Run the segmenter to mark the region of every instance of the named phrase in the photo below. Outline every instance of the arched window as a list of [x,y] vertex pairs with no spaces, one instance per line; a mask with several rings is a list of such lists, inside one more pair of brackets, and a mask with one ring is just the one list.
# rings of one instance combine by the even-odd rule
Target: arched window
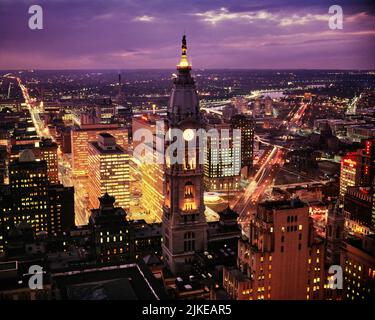
[[196,167],[196,151],[194,150],[188,150],[185,154],[184,165],[184,169],[187,170],[194,170]]
[[184,193],[184,197],[187,198],[194,198],[194,186],[192,182],[189,181],[185,183]]

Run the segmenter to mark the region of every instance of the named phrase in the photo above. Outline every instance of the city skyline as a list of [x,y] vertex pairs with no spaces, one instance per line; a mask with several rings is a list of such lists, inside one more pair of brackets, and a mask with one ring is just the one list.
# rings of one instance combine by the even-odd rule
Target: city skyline
[[28,28],[28,9],[34,2],[18,1],[4,1],[0,9],[2,35],[0,42],[0,69],[12,70],[18,69],[171,69],[178,62],[176,56],[178,49],[175,45],[182,33],[186,33],[190,44],[193,69],[374,69],[375,65],[372,58],[375,52],[375,28],[374,9],[369,2],[339,1],[333,4],[342,6],[344,17],[343,29],[331,30],[328,25],[330,3],[319,1],[301,3],[297,1],[280,2],[270,1],[263,2],[231,1],[206,1],[182,3],[168,1],[148,3],[141,1],[73,1],[67,0],[42,2],[38,3],[43,9],[43,30],[32,30]]
[[[245,1],[207,1],[182,3],[158,0],[149,5],[131,0],[86,1],[54,0],[33,4],[28,0],[0,1],[7,4],[0,14],[7,17],[0,24],[10,24],[0,43],[0,300],[134,300],[133,312],[144,315],[234,315],[238,308],[233,301],[281,300],[370,301],[375,299],[375,75],[372,38],[375,28],[372,6],[346,1],[331,6],[319,1],[304,7],[294,0],[280,4],[272,0],[250,4]],[[325,12],[329,8],[338,15],[334,23]],[[344,30],[340,26],[340,11],[344,9]],[[17,66],[4,72],[1,65]]]

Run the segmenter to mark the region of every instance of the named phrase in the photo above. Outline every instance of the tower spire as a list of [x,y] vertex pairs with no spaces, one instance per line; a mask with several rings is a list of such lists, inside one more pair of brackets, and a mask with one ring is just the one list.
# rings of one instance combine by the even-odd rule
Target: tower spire
[[191,67],[188,62],[187,57],[187,46],[186,35],[184,34],[182,38],[182,44],[181,49],[182,49],[180,62],[177,66],[178,69],[190,69]]

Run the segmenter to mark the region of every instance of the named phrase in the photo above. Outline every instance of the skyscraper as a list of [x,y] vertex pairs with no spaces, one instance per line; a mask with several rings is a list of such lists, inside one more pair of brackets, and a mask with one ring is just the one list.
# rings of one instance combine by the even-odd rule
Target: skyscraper
[[340,196],[344,202],[345,224],[347,228],[356,233],[366,234],[374,230],[375,225],[374,202],[375,159],[375,139],[369,139],[364,141],[365,147],[354,152],[350,152],[344,156],[341,162],[340,181]]
[[344,242],[343,249],[341,255],[341,265],[343,269],[343,276],[344,280],[343,289],[343,297],[347,300],[375,300],[375,236],[373,234],[359,237],[349,238]]
[[9,162],[11,163],[19,158],[20,153],[26,149],[33,151],[36,161],[45,161],[47,165],[47,174],[49,182],[55,184],[59,184],[58,173],[58,147],[57,143],[52,141],[52,139],[42,138],[41,140],[33,143],[27,144],[12,145],[10,149]]
[[[157,125],[163,123],[163,121],[161,117],[157,115],[143,115],[142,117],[133,117],[133,131],[134,133],[141,129],[149,130],[153,135],[153,144],[148,146],[152,152],[148,153],[138,160],[141,162],[139,166],[141,175],[141,204],[148,213],[154,215],[158,220],[162,218],[164,198],[163,193],[164,169],[163,165],[157,161],[156,146]],[[135,141],[133,143],[133,149],[138,146],[139,142]],[[151,157],[151,159],[146,159],[146,157]]]
[[88,171],[88,142],[97,141],[99,134],[103,132],[109,133],[115,137],[117,142],[124,150],[128,149],[127,127],[122,127],[116,124],[90,124],[88,125],[82,125],[79,127],[74,127],[71,133],[72,163],[72,169],[73,175],[78,176],[83,176],[87,175]]
[[131,242],[131,232],[128,221],[126,219],[126,211],[120,207],[115,207],[115,198],[106,193],[99,198],[99,206],[91,211],[91,215],[89,221],[89,225],[92,232],[92,240],[97,260],[102,262],[113,261],[125,261],[130,258],[133,252],[133,246]]
[[127,152],[116,143],[116,139],[111,135],[107,133],[100,133],[97,142],[90,142],[88,150],[88,176],[89,196],[90,208],[97,208],[99,205],[99,199],[105,192],[116,198],[116,205],[125,209],[129,208],[130,197],[129,182],[129,157]]
[[342,206],[339,199],[334,206],[334,203],[329,206],[327,223],[326,240],[327,244],[326,251],[326,262],[328,266],[333,265],[340,265],[341,248],[343,243],[344,235],[344,225],[345,221]]
[[249,115],[241,114],[232,116],[231,122],[233,129],[241,129],[241,169],[245,168],[246,173],[248,176],[252,172],[253,166],[253,159],[254,137],[254,131],[255,123],[253,117]]
[[265,109],[265,115],[267,116],[271,116],[273,113],[273,108],[272,103],[273,103],[272,99],[268,96],[264,99]]
[[343,158],[341,162],[340,181],[340,195],[342,198],[345,194],[347,186],[355,186],[370,187],[372,184],[375,177],[375,139],[369,139],[364,141],[365,145],[365,148],[357,150],[356,152],[351,152],[346,154]]
[[359,184],[360,180],[360,161],[359,156],[357,152],[351,152],[346,155],[341,161],[340,180],[340,197],[344,197],[348,186],[355,186]]
[[66,187],[62,184],[49,184],[47,191],[48,196],[49,200],[49,206],[50,218],[49,220],[51,233],[55,233],[63,231],[71,230],[75,226],[74,203],[74,187]]
[[238,251],[238,268],[225,268],[223,275],[223,286],[233,298],[240,300],[249,300],[266,299],[281,300],[290,299],[299,300],[322,299],[325,281],[324,274],[324,242],[314,234],[312,221],[309,215],[309,206],[298,199],[284,201],[267,201],[258,205],[255,217],[251,220],[247,237],[239,240]]
[[361,178],[361,185],[364,186],[371,186],[374,180],[375,176],[375,139],[369,139],[365,141],[365,148],[361,150],[361,173],[362,171]]
[[18,160],[9,165],[10,188],[13,196],[13,211],[11,216],[13,221],[8,223],[16,224],[24,220],[26,220],[33,227],[36,232],[44,231],[48,232],[49,219],[48,201],[47,190],[48,186],[47,165],[45,161],[36,161],[34,153],[30,150],[27,149],[22,152]]
[[74,226],[74,189],[71,187],[65,187],[60,184],[51,184],[48,180],[47,166],[46,161],[36,161],[33,151],[27,149],[22,152],[19,158],[9,165],[10,180],[10,184],[0,191],[0,221],[4,229],[3,236],[8,226],[16,225],[21,222],[26,222],[31,225],[36,233],[41,232],[46,232],[50,234],[68,230]]
[[46,161],[47,165],[47,174],[49,182],[53,184],[58,184],[59,180],[58,175],[58,157],[57,150],[58,148],[57,143],[54,142],[50,139],[42,139],[40,143],[39,144],[39,148],[36,149],[35,152],[40,154],[39,158],[42,160]]
[[[199,101],[194,80],[190,73],[191,67],[187,59],[187,50],[186,37],[183,35],[181,60],[177,68],[178,74],[175,79],[168,107],[168,129],[174,129],[178,128],[184,131],[185,157],[184,163],[169,163],[168,159],[172,156],[167,154],[164,189],[165,198],[163,220],[163,251],[164,261],[172,272],[176,274],[190,271],[192,261],[196,251],[204,251],[207,246],[207,224],[204,213],[203,192],[203,168],[199,161],[199,143],[196,150],[188,150],[188,141],[194,139],[198,140],[193,130],[202,128],[202,121],[199,108]],[[190,162],[186,161],[187,154],[196,151],[195,156]]]
[[113,104],[111,99],[103,99],[96,105],[95,109],[96,123],[104,124],[108,124],[113,123],[113,122],[115,115],[115,108]]
[[374,200],[373,195],[373,190],[369,187],[351,186],[347,188],[344,198],[344,206],[345,224],[346,228],[357,234],[368,234],[372,233],[375,229],[375,218],[372,212],[372,208]]
[[259,98],[257,98],[253,104],[253,106],[252,113],[254,117],[259,117],[261,113],[261,102]]
[[[240,175],[241,167],[241,137],[235,137],[231,126],[227,123],[219,123],[217,124],[207,124],[206,128],[208,132],[212,129],[217,130],[218,134],[217,136],[212,136],[208,135],[207,144],[207,148],[205,148],[206,158],[204,166],[204,176],[205,190],[210,191],[226,191],[239,190],[241,177]],[[229,134],[226,138],[222,133],[226,130]]]

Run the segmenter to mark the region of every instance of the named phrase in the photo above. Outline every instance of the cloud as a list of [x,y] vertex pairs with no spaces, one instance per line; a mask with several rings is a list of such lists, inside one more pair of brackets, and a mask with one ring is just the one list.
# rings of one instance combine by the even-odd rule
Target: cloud
[[374,19],[366,12],[360,12],[358,13],[357,13],[347,17],[344,16],[345,22],[358,22],[369,19]]
[[109,56],[121,58],[126,58],[138,56],[151,54],[152,52],[151,50],[141,49],[131,49],[133,50],[128,50],[112,52],[108,54]]
[[141,22],[151,22],[155,20],[155,17],[147,15],[141,15],[143,16],[138,16],[134,18],[134,21]]
[[300,15],[294,14],[296,15],[288,16],[284,17],[280,19],[280,21],[279,25],[282,26],[300,25],[304,25],[311,22],[318,21],[324,21],[328,22],[329,18],[329,15],[311,14],[304,15]]
[[227,8],[223,7],[218,10],[211,10],[199,13],[195,13],[194,15],[201,18],[201,20],[207,23],[214,25],[221,22],[228,21],[233,21],[249,23],[262,20],[267,20],[272,22],[276,22],[280,26],[303,25],[311,22],[318,21],[328,21],[329,17],[328,14],[324,15],[320,14],[307,14],[303,15],[295,14],[291,15],[283,14],[276,14],[265,10],[255,11],[230,12]]
[[239,21],[252,22],[256,20],[263,20],[272,19],[272,15],[266,11],[249,12],[231,12],[226,8],[223,7],[218,10],[210,10],[205,12],[193,14],[196,16],[201,17],[202,21],[206,22],[213,25],[224,21],[228,21],[235,20]]
[[375,37],[375,30],[368,30],[348,32],[338,32],[331,30],[326,31],[308,32],[302,32],[290,34],[271,34],[265,35],[260,39],[255,35],[251,36],[249,35],[245,36],[241,35],[222,42],[221,47],[225,52],[249,52],[253,53],[258,50],[268,50],[272,52],[277,52],[273,49],[283,50],[291,52],[297,52],[306,48],[311,48],[318,44],[320,48],[320,44],[324,43],[325,48],[329,47],[336,49],[332,52],[336,52],[337,48],[335,46],[346,43],[349,45],[353,45],[355,43],[363,45],[365,37]]

